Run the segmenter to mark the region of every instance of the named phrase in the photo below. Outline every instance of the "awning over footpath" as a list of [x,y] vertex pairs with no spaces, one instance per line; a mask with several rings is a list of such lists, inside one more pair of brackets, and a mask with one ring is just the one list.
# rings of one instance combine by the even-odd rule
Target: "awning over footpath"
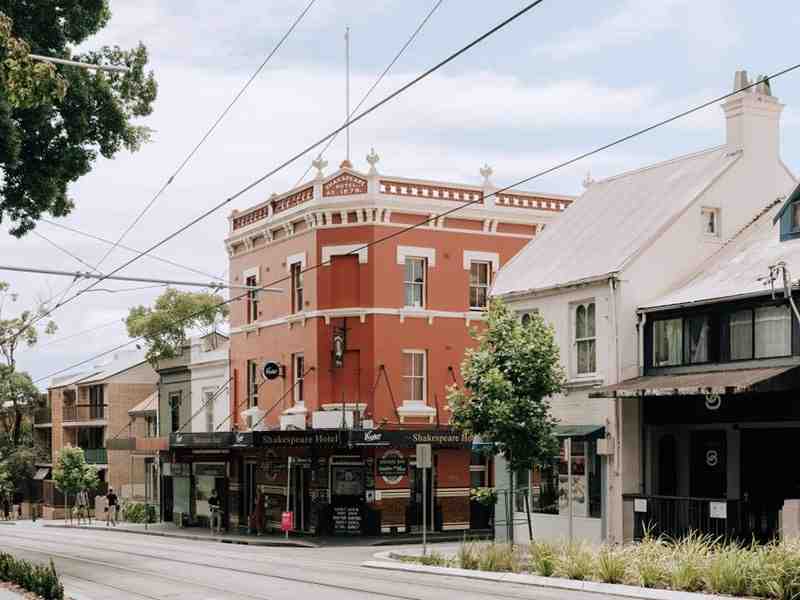
[[639,377],[594,390],[590,393],[590,397],[599,398],[634,397],[645,395],[693,395],[716,394],[737,394],[751,392],[784,391],[797,386],[800,381],[800,366],[769,367],[676,374],[654,375]]
[[604,433],[604,426],[600,425],[572,425],[560,424],[555,426],[555,435],[560,438],[586,438],[590,439],[603,437]]

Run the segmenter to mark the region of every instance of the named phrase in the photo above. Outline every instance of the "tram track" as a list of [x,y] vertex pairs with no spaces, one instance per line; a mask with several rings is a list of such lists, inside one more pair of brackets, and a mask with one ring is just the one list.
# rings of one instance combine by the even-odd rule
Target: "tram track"
[[[166,548],[160,544],[147,544],[147,552],[140,552],[122,547],[111,542],[96,544],[79,541],[79,548],[101,552],[112,552],[133,557],[168,561],[193,567],[217,569],[225,572],[326,588],[344,592],[373,595],[377,598],[391,598],[399,600],[419,600],[426,596],[389,593],[368,587],[352,586],[325,582],[317,579],[270,573],[219,564],[220,557],[232,561],[244,561],[282,568],[298,568],[297,561],[275,557],[255,556],[251,553],[219,552],[198,552],[196,545],[191,552],[213,558],[217,563],[177,558],[175,552],[185,551],[186,547],[170,544]],[[419,577],[406,577],[395,573],[391,577],[381,576],[379,571],[365,572],[365,568],[350,562],[325,560],[315,557],[312,562],[316,568],[325,567],[317,572],[324,577],[326,573],[341,576],[349,574],[373,583],[395,586],[410,585],[426,590],[499,598],[518,599],[534,594],[538,596],[552,596],[551,590],[525,587],[512,594],[494,590],[476,590],[474,580],[464,586],[450,585],[439,576],[433,576],[437,581],[430,583],[421,582]],[[75,543],[74,535],[69,542],[24,535],[15,534],[2,536],[33,543],[62,546],[66,543]],[[132,572],[165,578],[172,578],[181,583],[216,588],[188,579],[177,578],[154,571],[133,568]],[[99,561],[74,555],[66,555],[57,551],[51,555],[90,563]],[[268,600],[266,596],[255,596],[223,589],[227,593]],[[120,568],[131,571],[133,567],[119,567],[113,563],[102,563],[109,568]],[[19,547],[48,556],[48,550]],[[160,542],[166,538],[156,538]],[[58,535],[65,538],[70,535]]]

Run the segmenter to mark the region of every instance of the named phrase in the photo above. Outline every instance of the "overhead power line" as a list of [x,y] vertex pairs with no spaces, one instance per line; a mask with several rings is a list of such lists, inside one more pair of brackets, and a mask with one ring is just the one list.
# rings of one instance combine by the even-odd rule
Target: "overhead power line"
[[280,48],[317,0],[310,1],[262,62],[230,102],[180,164],[173,174],[167,180],[148,203],[138,214],[127,228],[123,232],[111,248],[110,247],[97,264],[95,268],[99,268],[102,264],[141,220],[167,188],[181,172],[225,117]]
[[[762,83],[754,82],[737,90],[723,94],[693,107],[626,135],[543,170],[487,195],[479,200],[462,202],[453,208],[413,224],[354,249],[349,254],[354,255],[363,250],[403,234],[472,205],[482,203],[483,199],[492,197],[507,191],[606,150],[692,114]],[[128,345],[141,341],[144,337],[139,337],[67,367],[34,380],[36,383],[78,367],[114,352]],[[769,81],[800,69],[800,62],[767,76]],[[330,260],[320,262],[301,270],[304,274],[330,264]],[[222,302],[217,306],[222,306],[247,296],[251,292],[246,292]],[[273,286],[291,279],[291,275],[286,275],[265,285]],[[197,316],[199,312],[168,324],[181,323]]]
[[[77,271],[76,272],[30,267],[23,267],[7,265],[0,265],[0,271],[8,271],[72,277],[76,280],[81,279],[108,280],[115,280],[131,282],[154,283],[165,285],[226,289],[240,289],[264,291],[279,293],[284,293],[281,288],[268,288],[243,285],[232,285],[209,282],[200,282],[192,281],[135,277],[108,275]],[[85,290],[92,291],[92,287]]]
[[[222,282],[227,283],[226,279],[217,275],[212,274],[153,254],[148,254],[147,258],[167,264],[196,274],[205,276]],[[114,245],[115,242],[54,221],[43,218],[40,221],[90,239],[109,245]],[[132,253],[137,254],[141,253],[142,251],[123,244],[117,244],[117,247]]]
[[[443,0],[438,0],[436,2],[418,26],[398,52],[377,78],[356,106],[348,115],[348,119],[358,112],[361,107],[371,94],[381,82],[417,36],[443,2]],[[320,156],[324,155],[338,136],[338,133],[328,140],[324,147],[320,152]],[[294,187],[299,186],[305,179],[313,165],[309,165],[304,173],[298,180]]]
[[[440,69],[471,49],[507,26],[544,1],[545,0],[535,0],[472,41],[425,71],[351,119],[347,122],[253,181],[235,193],[193,219],[146,250],[113,270],[106,276],[113,275],[126,268],[141,258],[173,239],[231,202],[238,198],[287,166],[295,162],[351,125],[359,121]],[[105,279],[100,277],[96,282],[77,292],[46,311],[38,319],[33,321],[31,325],[47,317],[59,308],[67,304]]]
[[57,249],[63,253],[74,259],[74,260],[87,267],[93,272],[96,271],[95,267],[90,264],[86,261],[82,259],[75,254],[51,240],[42,234],[35,230],[32,233]]

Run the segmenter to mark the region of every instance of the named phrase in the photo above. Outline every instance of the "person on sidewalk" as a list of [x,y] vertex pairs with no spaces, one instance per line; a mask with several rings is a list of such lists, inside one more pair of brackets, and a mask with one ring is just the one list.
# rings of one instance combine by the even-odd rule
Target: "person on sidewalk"
[[11,509],[11,504],[8,495],[4,495],[2,499],[3,520],[7,521],[11,520],[11,515],[10,517]]
[[208,501],[210,513],[210,522],[212,535],[214,533],[221,533],[222,529],[222,516],[220,508],[220,501],[216,489],[212,490]]
[[116,528],[117,524],[117,518],[118,500],[117,496],[114,492],[113,488],[109,488],[108,492],[106,495],[107,504],[106,509],[106,522],[107,528],[112,523]]
[[83,488],[76,494],[76,502],[78,526],[80,526],[82,520],[86,520],[86,524],[89,524],[88,514],[89,508],[89,498],[87,490]]

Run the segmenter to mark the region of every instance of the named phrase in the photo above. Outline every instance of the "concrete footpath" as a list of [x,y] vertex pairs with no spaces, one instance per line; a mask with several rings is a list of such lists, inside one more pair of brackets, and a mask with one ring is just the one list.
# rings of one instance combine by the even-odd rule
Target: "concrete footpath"
[[[116,526],[106,526],[104,521],[95,521],[88,525],[67,525],[62,521],[40,521],[40,526],[75,529],[89,529],[97,531],[108,531],[173,538],[255,546],[309,548],[352,546],[388,546],[418,544],[422,541],[420,535],[402,535],[378,537],[365,537],[361,536],[343,537],[287,537],[279,534],[256,535],[227,533],[215,534],[208,529],[196,527],[180,528],[171,523],[141,524],[121,523]],[[429,543],[461,542],[464,533],[433,533],[428,536]],[[469,536],[472,540],[476,536]]]
[[[708,594],[649,588],[618,584],[610,584],[592,581],[583,581],[509,572],[491,572],[448,567],[439,567],[403,562],[397,558],[402,555],[396,552],[382,552],[375,555],[376,560],[366,561],[361,565],[370,568],[411,573],[430,574],[451,577],[525,585],[534,587],[577,592],[586,592],[640,600],[737,600],[733,597]],[[403,552],[402,556],[409,557],[420,556],[420,551]]]

